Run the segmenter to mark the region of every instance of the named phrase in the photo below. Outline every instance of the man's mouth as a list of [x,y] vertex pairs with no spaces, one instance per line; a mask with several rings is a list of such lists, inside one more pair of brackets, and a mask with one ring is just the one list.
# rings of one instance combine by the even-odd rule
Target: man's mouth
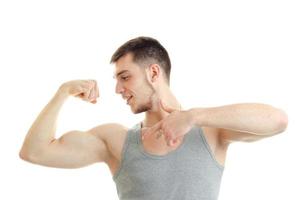
[[129,104],[129,102],[132,98],[134,96],[130,96],[127,100],[127,104]]

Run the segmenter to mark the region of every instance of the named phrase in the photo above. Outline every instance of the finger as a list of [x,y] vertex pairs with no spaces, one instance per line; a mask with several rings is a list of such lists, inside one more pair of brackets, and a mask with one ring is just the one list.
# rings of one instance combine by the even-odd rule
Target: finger
[[97,100],[92,100],[91,103],[96,104],[97,102]]
[[93,101],[96,97],[96,94],[95,87],[93,86],[90,91],[89,98],[88,96],[89,101]]
[[159,122],[155,124],[155,125],[150,128],[147,128],[149,129],[145,131],[143,137],[144,139],[150,135],[155,133],[156,132],[160,129],[161,129],[161,125],[162,121]]
[[83,100],[88,101],[89,100],[90,92],[91,94],[91,89],[89,88],[87,88],[86,92],[84,92],[83,96]]
[[173,113],[171,112],[178,110],[173,108],[172,108],[168,106],[160,99],[159,101],[160,103],[160,107],[165,111],[169,113]]
[[169,144],[169,146],[173,146],[182,139],[182,136],[175,138],[171,135],[167,135],[165,139],[167,144]]
[[83,84],[81,85],[82,93],[81,92],[79,96],[82,97],[83,100],[88,101],[89,96],[90,96],[92,85],[91,86],[91,81],[89,80],[83,80]]
[[170,146],[173,146],[179,141],[176,139],[172,140],[170,140]]
[[91,97],[92,101],[90,102],[95,103],[97,102],[97,98],[99,97],[99,87],[98,89],[97,83],[98,82],[94,81],[93,93]]
[[176,142],[174,141],[176,140],[171,139],[167,139],[166,141],[168,146],[174,146]]
[[97,82],[96,81],[95,87],[96,85],[96,98],[99,97],[99,90]]
[[167,135],[166,140],[168,145],[171,146],[172,144],[172,142],[173,140],[171,135]]
[[88,97],[88,101],[93,102],[91,103],[95,102],[95,101],[97,97],[95,96],[97,96],[96,92],[97,94],[96,89],[96,81],[92,80],[90,82],[90,92]]
[[164,137],[166,143],[168,144],[169,138],[167,135],[165,135],[165,139]]
[[167,146],[171,146],[171,140],[167,140]]

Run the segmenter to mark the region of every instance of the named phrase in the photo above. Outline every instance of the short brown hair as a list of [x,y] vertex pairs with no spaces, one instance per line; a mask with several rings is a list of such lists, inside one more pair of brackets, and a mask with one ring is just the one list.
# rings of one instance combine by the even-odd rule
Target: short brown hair
[[146,61],[155,60],[153,61],[158,63],[161,67],[165,73],[168,83],[169,83],[170,78],[171,64],[170,59],[168,53],[164,47],[155,39],[148,37],[138,37],[128,41],[118,48],[111,58],[110,63],[114,63],[118,61],[121,57],[129,53],[133,54],[133,61],[140,64],[145,62]]

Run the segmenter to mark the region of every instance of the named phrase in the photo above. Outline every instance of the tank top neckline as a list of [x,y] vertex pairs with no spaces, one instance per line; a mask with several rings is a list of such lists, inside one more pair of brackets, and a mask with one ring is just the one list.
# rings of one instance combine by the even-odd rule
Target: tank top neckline
[[166,159],[170,157],[172,155],[178,152],[185,146],[187,134],[184,136],[182,141],[180,145],[175,149],[166,154],[162,155],[158,155],[150,153],[145,150],[142,142],[141,135],[142,122],[141,122],[137,124],[137,126],[136,137],[139,149],[140,152],[144,155],[153,159]]

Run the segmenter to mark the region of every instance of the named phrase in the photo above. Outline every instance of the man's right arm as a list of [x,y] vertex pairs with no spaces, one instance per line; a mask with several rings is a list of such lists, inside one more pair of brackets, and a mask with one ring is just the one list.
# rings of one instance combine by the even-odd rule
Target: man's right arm
[[117,129],[122,125],[114,124],[106,124],[98,126],[87,131],[71,131],[64,134],[59,138],[55,139],[56,123],[59,111],[63,104],[70,95],[76,96],[86,101],[95,103],[96,99],[99,95],[97,85],[95,81],[76,80],[68,82],[62,85],[54,96],[41,112],[29,130],[27,134],[20,152],[20,157],[24,160],[34,163],[51,167],[68,168],[76,168],[81,167],[98,162],[104,162],[108,160],[110,155],[105,139],[107,134],[121,129]]

